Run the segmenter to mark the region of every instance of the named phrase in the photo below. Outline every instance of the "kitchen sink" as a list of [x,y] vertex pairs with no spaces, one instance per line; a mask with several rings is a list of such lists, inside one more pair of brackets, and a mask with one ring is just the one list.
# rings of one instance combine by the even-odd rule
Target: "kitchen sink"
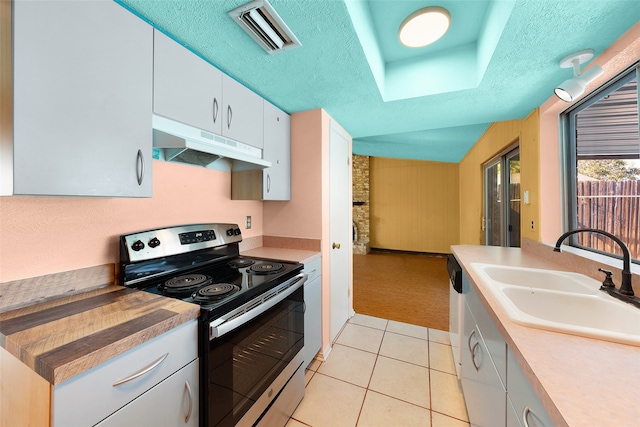
[[552,270],[511,267],[487,264],[472,263],[471,267],[482,279],[487,288],[500,304],[509,318],[516,323],[526,326],[638,346],[640,346],[640,310],[599,290],[600,282],[581,274]]
[[592,294],[597,293],[601,283],[584,275],[576,273],[553,270],[514,267],[484,264],[475,264],[484,276],[487,276],[492,281],[515,286],[552,290],[574,293]]

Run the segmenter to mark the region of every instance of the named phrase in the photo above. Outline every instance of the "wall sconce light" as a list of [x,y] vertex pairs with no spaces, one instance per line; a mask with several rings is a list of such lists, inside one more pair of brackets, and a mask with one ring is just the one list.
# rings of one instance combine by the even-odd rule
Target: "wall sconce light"
[[579,51],[567,56],[560,61],[560,68],[573,68],[574,76],[564,82],[554,89],[554,92],[557,97],[566,102],[571,102],[581,95],[584,91],[587,85],[603,73],[603,70],[600,66],[594,65],[582,74],[580,72],[580,65],[590,60],[593,56],[593,49],[587,49]]

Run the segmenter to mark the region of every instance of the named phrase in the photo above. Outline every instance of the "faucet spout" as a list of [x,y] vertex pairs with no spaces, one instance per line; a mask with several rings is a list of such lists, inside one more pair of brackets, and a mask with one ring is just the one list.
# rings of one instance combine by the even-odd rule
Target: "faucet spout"
[[568,231],[559,237],[554,248],[554,251],[561,252],[560,246],[567,237],[574,234],[585,232],[590,232],[600,234],[608,237],[618,244],[622,251],[623,255],[623,260],[622,281],[619,292],[623,295],[634,296],[634,292],[632,286],[632,274],[630,270],[630,253],[628,247],[619,238],[612,234],[602,230],[596,229],[590,229],[579,229]]

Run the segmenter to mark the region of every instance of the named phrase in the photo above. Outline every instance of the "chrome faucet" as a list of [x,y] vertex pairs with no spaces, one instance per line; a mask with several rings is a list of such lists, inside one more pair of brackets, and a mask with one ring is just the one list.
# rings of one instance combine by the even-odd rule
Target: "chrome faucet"
[[573,234],[584,232],[591,232],[603,235],[610,238],[618,244],[622,250],[623,256],[622,282],[618,292],[623,295],[630,297],[634,297],[634,292],[632,286],[632,274],[630,270],[630,253],[628,247],[619,238],[612,234],[602,230],[596,229],[590,229],[578,229],[567,232],[560,236],[555,245],[554,251],[561,252],[560,246],[567,237]]

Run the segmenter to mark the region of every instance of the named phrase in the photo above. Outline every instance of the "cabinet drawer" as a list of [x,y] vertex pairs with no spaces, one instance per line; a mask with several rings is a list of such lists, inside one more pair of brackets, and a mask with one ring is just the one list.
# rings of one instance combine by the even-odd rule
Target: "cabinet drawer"
[[307,283],[311,282],[316,278],[321,275],[321,257],[318,257],[309,262],[304,264],[303,272],[309,275],[308,276]]
[[[59,427],[81,425],[94,425],[197,358],[197,321],[193,320],[145,343],[54,387],[52,399],[52,426]],[[136,378],[116,386],[113,384],[143,371],[163,358],[165,358],[152,369]]]
[[199,423],[198,367],[198,360],[195,360],[130,403],[98,424],[97,427],[149,426],[176,426],[197,427]]
[[[553,427],[554,425],[535,392],[528,381],[511,351],[508,351],[507,362],[507,391],[517,417],[520,423],[529,427]],[[526,418],[526,425],[524,421]]]

